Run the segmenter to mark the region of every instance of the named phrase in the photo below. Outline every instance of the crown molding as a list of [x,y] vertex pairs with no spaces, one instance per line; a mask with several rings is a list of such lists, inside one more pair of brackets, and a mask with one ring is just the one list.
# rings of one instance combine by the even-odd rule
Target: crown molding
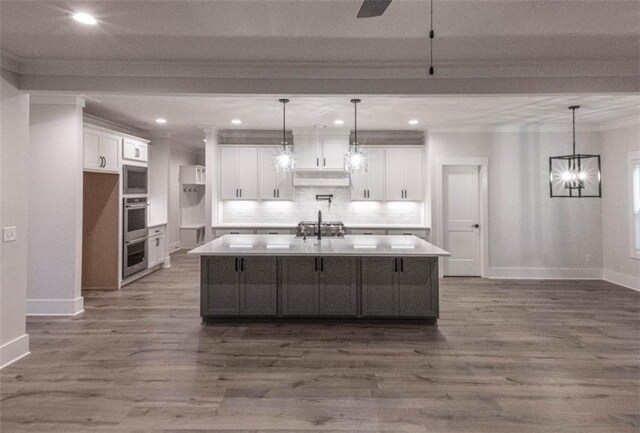
[[81,96],[72,95],[40,94],[31,94],[30,99],[30,105],[76,105],[84,108],[86,101],[85,97]]
[[608,122],[604,122],[599,125],[599,131],[605,131],[617,129],[629,126],[640,126],[640,115],[634,115],[628,117]]

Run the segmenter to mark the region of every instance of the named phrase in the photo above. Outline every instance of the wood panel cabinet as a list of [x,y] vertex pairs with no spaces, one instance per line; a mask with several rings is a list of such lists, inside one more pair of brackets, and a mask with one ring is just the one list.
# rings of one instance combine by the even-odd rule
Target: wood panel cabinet
[[260,148],[258,152],[259,162],[260,181],[259,194],[261,200],[293,200],[294,196],[293,177],[291,172],[278,171],[274,163],[274,154],[277,148]]
[[120,169],[119,152],[118,152],[122,138],[116,135],[99,130],[90,128],[85,126],[83,132],[83,150],[84,170],[119,173]]
[[365,152],[367,160],[367,172],[351,173],[351,200],[378,201],[384,200],[385,184],[384,180],[385,176],[384,149],[376,148],[363,148],[361,149]]
[[258,165],[257,148],[253,147],[233,147],[222,147],[220,151],[220,163],[221,199],[226,200],[258,200]]
[[407,148],[387,148],[385,152],[385,192],[386,200],[397,201],[423,201],[423,149],[418,147],[412,148]]
[[277,259],[273,257],[203,257],[201,262],[203,292],[201,302],[201,311],[203,316],[275,316],[277,312]]
[[438,291],[437,258],[430,258],[402,257],[394,258],[362,257],[362,315],[373,317],[438,317]]

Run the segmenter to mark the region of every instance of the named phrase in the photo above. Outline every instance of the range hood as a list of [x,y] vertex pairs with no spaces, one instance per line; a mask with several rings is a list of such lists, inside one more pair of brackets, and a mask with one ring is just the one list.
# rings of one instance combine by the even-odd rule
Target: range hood
[[296,170],[293,174],[293,185],[299,187],[317,186],[346,187],[350,187],[350,174],[344,171],[330,170]]

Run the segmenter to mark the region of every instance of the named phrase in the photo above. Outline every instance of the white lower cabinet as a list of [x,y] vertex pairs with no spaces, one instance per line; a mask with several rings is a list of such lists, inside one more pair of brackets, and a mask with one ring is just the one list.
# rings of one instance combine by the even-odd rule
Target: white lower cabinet
[[158,265],[163,264],[166,256],[166,239],[164,231],[164,226],[159,226],[150,228],[150,236],[148,239],[148,268],[152,268]]

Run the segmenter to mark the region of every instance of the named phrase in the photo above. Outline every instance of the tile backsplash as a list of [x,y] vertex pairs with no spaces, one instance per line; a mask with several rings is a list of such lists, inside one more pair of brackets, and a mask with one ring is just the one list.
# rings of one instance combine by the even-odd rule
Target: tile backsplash
[[[349,224],[418,224],[422,223],[423,204],[419,202],[377,202],[351,201],[349,188],[331,187],[295,187],[295,201],[223,201],[222,206],[222,223],[296,223],[302,220],[316,220],[318,210],[322,210],[324,220],[339,220]],[[333,194],[333,200],[331,204],[326,201],[316,201],[315,194]]]

